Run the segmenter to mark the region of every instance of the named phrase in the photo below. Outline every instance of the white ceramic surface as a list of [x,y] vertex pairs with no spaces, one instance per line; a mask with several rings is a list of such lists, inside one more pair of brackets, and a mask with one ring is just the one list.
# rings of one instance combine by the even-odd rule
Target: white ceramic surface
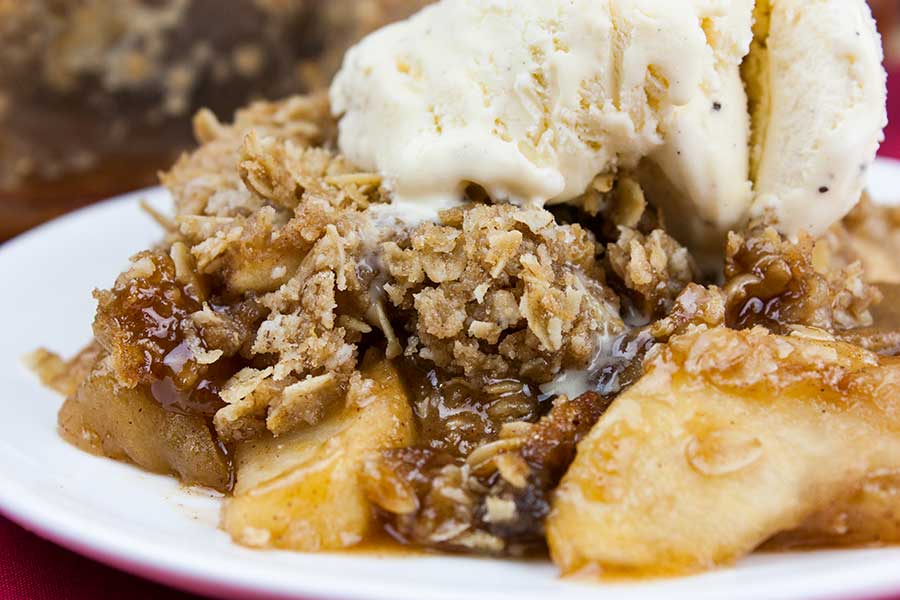
[[[352,555],[308,555],[248,550],[234,545],[216,526],[219,500],[208,492],[184,489],[169,478],[147,474],[123,464],[85,454],[64,443],[55,432],[56,412],[62,400],[43,388],[21,364],[20,356],[41,345],[69,355],[89,339],[93,306],[91,288],[110,285],[131,255],[160,237],[157,228],[136,206],[142,196],[164,210],[170,204],[165,192],[155,189],[115,199],[60,219],[0,247],[0,485],[0,511],[27,528],[73,550],[138,575],[200,593],[228,597],[387,600],[504,600],[613,598],[629,600],[656,597],[702,599],[870,598],[900,593],[900,549],[874,549],[752,556],[733,567],[693,577],[644,583],[586,584],[559,580],[551,564],[452,557],[384,557]],[[872,190],[880,200],[900,200],[900,164],[882,161],[873,170]]]

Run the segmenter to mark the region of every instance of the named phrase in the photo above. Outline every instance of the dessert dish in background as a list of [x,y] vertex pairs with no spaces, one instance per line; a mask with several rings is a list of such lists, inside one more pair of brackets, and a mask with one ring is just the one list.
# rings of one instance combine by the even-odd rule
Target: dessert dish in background
[[891,117],[885,132],[886,138],[880,150],[881,156],[896,158],[900,158],[900,4],[895,0],[870,0],[873,12],[878,21],[880,31],[884,40],[885,60],[885,65],[889,75],[888,83],[890,92],[888,96],[888,112]]
[[900,4],[895,0],[868,0],[882,36],[885,54],[886,64],[889,68],[894,65],[900,63]]
[[234,0],[224,3],[213,0],[28,0],[0,0],[0,241],[56,215],[89,202],[157,183],[157,171],[169,167],[179,153],[192,146],[190,118],[200,107],[207,107],[223,118],[230,118],[234,110],[254,99],[279,97],[327,85],[347,46],[372,29],[403,16],[422,5],[425,0]]

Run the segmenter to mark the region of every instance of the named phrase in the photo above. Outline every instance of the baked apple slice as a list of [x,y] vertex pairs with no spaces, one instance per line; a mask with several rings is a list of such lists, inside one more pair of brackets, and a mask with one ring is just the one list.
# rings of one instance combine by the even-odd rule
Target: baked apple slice
[[236,482],[233,498],[227,500],[223,513],[223,527],[238,543],[260,547],[273,547],[305,551],[337,549],[353,545],[363,540],[376,525],[358,475],[366,456],[372,452],[410,445],[414,440],[414,425],[412,411],[398,373],[390,363],[382,359],[365,361],[361,379],[352,381],[345,406],[316,426],[278,437],[268,437],[239,444],[235,454]]
[[224,491],[230,486],[230,470],[227,458],[212,433],[207,419],[166,411],[152,396],[146,387],[129,388],[119,385],[101,358],[90,374],[66,400],[59,413],[58,422],[64,438],[82,449],[115,459],[128,460],[149,471],[178,476],[184,483],[202,485]]
[[900,360],[881,358],[856,346],[817,337],[775,336],[760,328],[742,331],[696,328],[655,351],[646,361],[646,375],[616,401],[579,446],[576,457],[556,493],[546,529],[552,557],[565,573],[595,569],[626,573],[680,573],[708,568],[743,556],[779,532],[795,529],[815,514],[845,500],[847,490],[858,489],[871,475],[900,468]]
[[796,529],[780,534],[765,544],[766,549],[814,548],[876,544],[900,544],[900,470],[873,472],[857,486],[844,494],[841,499],[817,512]]

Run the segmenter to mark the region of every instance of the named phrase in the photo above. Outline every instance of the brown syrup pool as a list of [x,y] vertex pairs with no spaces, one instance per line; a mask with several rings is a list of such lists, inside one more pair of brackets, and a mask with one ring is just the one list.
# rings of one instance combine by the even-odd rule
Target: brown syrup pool
[[410,360],[404,360],[398,365],[411,400],[419,428],[419,444],[434,450],[447,452],[453,456],[464,457],[483,444],[497,437],[503,424],[518,421],[535,422],[550,409],[550,396],[541,393],[537,386],[515,379],[498,380],[486,378],[472,380],[443,374],[437,370],[426,368]]

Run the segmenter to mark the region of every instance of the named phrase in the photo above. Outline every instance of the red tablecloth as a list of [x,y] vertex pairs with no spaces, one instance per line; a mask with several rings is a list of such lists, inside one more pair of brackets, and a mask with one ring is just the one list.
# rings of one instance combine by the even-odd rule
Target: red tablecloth
[[163,598],[174,600],[189,600],[196,597],[171,590],[128,575],[76,555],[39,538],[0,517],[0,600],[97,600],[109,598],[136,600],[157,600]]
[[887,157],[900,159],[900,69],[895,69],[892,73],[889,83],[888,106],[888,110],[890,121],[885,133],[885,140],[880,149],[880,154]]
[[[38,538],[0,517],[0,600],[93,600],[103,598],[127,598],[135,600],[167,598],[177,600],[184,600],[195,597],[166,589],[85,559]],[[900,70],[893,79],[888,112],[898,117],[888,128],[880,154],[900,159]]]

